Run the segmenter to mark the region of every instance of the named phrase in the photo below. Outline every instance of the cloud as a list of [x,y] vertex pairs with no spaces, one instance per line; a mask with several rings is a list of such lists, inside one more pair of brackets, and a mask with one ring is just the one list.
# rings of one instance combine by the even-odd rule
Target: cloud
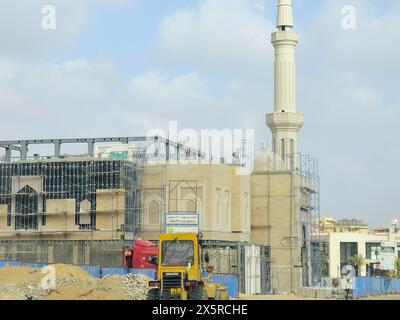
[[168,104],[172,102],[176,105],[177,108],[184,108],[185,103],[189,103],[202,97],[204,93],[204,84],[197,73],[192,73],[171,78],[166,77],[166,76],[154,71],[149,71],[140,76],[133,78],[130,82],[130,90],[133,97],[146,100],[152,97],[152,101],[159,107],[162,104]]
[[344,16],[341,11],[343,6],[348,4],[348,1],[340,0],[335,1],[325,1],[317,15],[310,26],[311,30],[317,30],[317,32],[308,32],[305,36],[311,40],[315,48],[319,43],[319,48],[324,53],[320,57],[325,58],[325,62],[334,62],[342,67],[347,68],[356,69],[360,72],[372,72],[382,74],[388,73],[392,74],[400,72],[400,64],[392,62],[397,60],[400,55],[400,46],[396,45],[400,40],[400,34],[398,31],[400,28],[400,4],[394,4],[384,5],[386,10],[379,10],[380,5],[372,1],[353,0],[351,4],[355,9],[356,25],[356,30],[345,30],[342,26],[342,20]]
[[200,2],[197,6],[180,9],[163,20],[159,29],[159,41],[158,45],[163,59],[168,63],[180,64],[185,63],[196,65],[215,72],[238,76],[243,73],[256,75],[266,73],[271,69],[271,62],[273,51],[268,43],[269,32],[274,29],[271,23],[262,15],[265,10],[265,1],[227,0],[206,0]]
[[159,71],[152,70],[131,79],[127,87],[127,94],[123,95],[125,100],[120,103],[126,111],[131,122],[137,125],[141,122],[146,124],[145,131],[155,128],[155,123],[165,131],[169,121],[178,121],[179,128],[210,129],[214,128],[221,129],[225,128],[236,129],[257,129],[261,128],[263,137],[267,131],[265,127],[264,114],[269,110],[265,107],[266,101],[273,100],[272,90],[266,90],[264,84],[236,80],[226,81],[217,93],[210,90],[206,80],[195,72],[173,76],[168,76]]
[[[43,55],[49,56],[55,53],[58,53],[71,47],[79,37],[90,18],[96,10],[103,6],[122,7],[126,7],[131,5],[136,1],[132,0],[72,0],[68,1],[62,0],[2,0],[0,14],[0,37],[1,41],[0,48],[0,56],[17,57],[28,59],[43,58]],[[55,10],[56,30],[45,30],[42,26],[42,20],[46,17],[48,13],[42,13],[42,8],[49,5],[53,6]]]
[[[78,36],[87,19],[87,8],[84,1],[71,1],[53,0],[49,1],[39,0],[19,0],[17,6],[15,1],[9,0],[4,0],[1,5],[0,16],[0,37],[2,40],[0,47],[0,55],[4,56],[23,57],[27,59],[31,59],[40,52],[46,52],[46,50],[57,50],[65,48],[73,42]],[[56,10],[56,30],[44,30],[42,27],[42,20],[44,16],[41,9],[45,5],[53,5]]]
[[161,72],[155,70],[146,72],[131,79],[126,89],[126,94],[125,99],[122,103],[126,112],[129,116],[130,122],[139,125],[141,121],[145,127],[145,131],[156,128],[158,128],[166,130],[169,121],[173,121],[178,120],[182,126],[194,126],[206,122],[212,110],[217,110],[216,98],[209,94],[200,75],[194,72],[175,76],[167,76]]
[[[48,62],[35,64],[27,63],[12,63],[0,59],[0,69],[8,70],[0,82],[0,112],[4,115],[0,119],[0,123],[3,139],[38,137],[130,135],[142,135],[151,129],[159,128],[166,130],[169,121],[177,120],[180,128],[241,128],[245,122],[250,123],[248,111],[240,111],[239,106],[246,102],[249,108],[255,106],[253,95],[257,97],[264,90],[262,86],[254,87],[242,82],[230,82],[225,85],[221,94],[211,94],[202,77],[194,72],[173,76],[169,76],[160,71],[149,71],[131,78],[128,82],[120,77],[118,70],[111,61],[99,58],[94,60],[84,59],[68,60],[60,63]],[[263,106],[259,101],[258,106]]]
[[10,77],[0,84],[0,111],[3,115],[0,120],[1,129],[3,138],[34,137],[75,136],[87,135],[95,133],[102,135],[112,131],[110,123],[115,120],[112,112],[114,99],[118,94],[120,82],[119,77],[111,62],[99,59],[92,61],[82,59],[69,61],[63,63],[47,62],[39,64],[26,64]]

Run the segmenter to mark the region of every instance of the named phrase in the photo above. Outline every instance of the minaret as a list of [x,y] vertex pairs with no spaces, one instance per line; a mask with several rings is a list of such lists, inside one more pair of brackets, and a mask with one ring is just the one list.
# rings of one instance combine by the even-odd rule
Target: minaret
[[267,115],[266,122],[272,133],[273,139],[273,152],[277,154],[287,161],[294,159],[294,166],[297,167],[296,156],[290,159],[290,155],[296,155],[298,152],[298,134],[304,123],[304,116],[296,111],[296,74],[295,51],[298,40],[298,34],[293,31],[293,13],[291,0],[278,0],[277,31],[272,34],[272,43],[275,49],[275,100],[274,113]]

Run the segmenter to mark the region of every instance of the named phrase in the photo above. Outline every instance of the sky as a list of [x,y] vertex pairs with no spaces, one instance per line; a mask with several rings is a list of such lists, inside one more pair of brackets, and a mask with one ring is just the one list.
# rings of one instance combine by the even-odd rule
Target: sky
[[[177,121],[179,128],[255,129],[255,149],[271,140],[269,131],[265,125],[265,114],[273,111],[273,51],[269,35],[274,31],[276,0],[45,0],[2,0],[0,14],[0,139],[55,138],[143,135],[152,128],[166,128],[169,121]],[[361,218],[372,226],[388,225],[391,219],[400,218],[400,203],[397,198],[400,192],[398,165],[400,161],[398,122],[400,118],[400,4],[398,0],[294,0],[295,30],[299,32],[299,42],[297,51],[298,111],[305,114],[305,125],[300,134],[301,153],[318,157],[321,182],[321,215],[339,218]],[[48,30],[42,27],[43,5],[52,5],[56,14],[56,28]],[[355,9],[355,29],[343,29],[343,7],[350,5]]]

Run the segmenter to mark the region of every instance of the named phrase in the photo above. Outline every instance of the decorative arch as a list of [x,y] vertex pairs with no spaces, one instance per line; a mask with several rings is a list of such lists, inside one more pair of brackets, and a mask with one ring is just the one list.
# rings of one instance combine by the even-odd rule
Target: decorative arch
[[249,224],[250,218],[250,206],[249,199],[250,201],[249,193],[245,192],[244,195],[244,218],[245,216],[244,222],[244,226],[246,230],[247,231],[250,227],[250,222]]
[[79,224],[82,225],[90,225],[91,223],[91,214],[90,216],[91,210],[91,203],[89,200],[85,199],[80,202],[79,216]]
[[183,205],[183,209],[187,212],[196,212],[199,216],[199,226],[203,228],[205,221],[203,213],[203,202],[201,198],[197,197],[197,206],[196,204],[196,200],[194,196],[192,195],[188,195],[188,196],[182,199]]
[[221,190],[220,188],[216,188],[215,191],[215,217],[216,225],[219,226],[220,226],[221,222]]
[[156,225],[160,224],[160,212],[161,206],[160,202],[157,201],[153,199],[149,204],[148,215],[149,224],[152,225]]
[[153,226],[158,226],[161,224],[162,210],[162,202],[161,197],[155,194],[151,194],[144,199],[144,222],[146,225]]
[[230,223],[231,207],[231,203],[230,192],[227,190],[225,190],[224,208],[224,225],[230,228]]

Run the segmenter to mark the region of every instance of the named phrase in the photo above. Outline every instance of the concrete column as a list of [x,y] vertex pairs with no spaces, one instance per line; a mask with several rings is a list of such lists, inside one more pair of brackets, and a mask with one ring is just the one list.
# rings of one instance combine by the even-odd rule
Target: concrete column
[[91,258],[90,254],[91,256],[91,249],[89,245],[86,245],[84,248],[84,264],[89,265],[90,265],[91,259],[89,258]]
[[40,245],[37,245],[36,248],[36,261],[39,263],[43,262],[41,258],[42,248]]
[[169,141],[166,141],[165,145],[166,147],[166,161],[168,162],[170,159],[170,145]]
[[12,152],[11,148],[5,148],[5,161],[7,162],[11,162],[12,158]]
[[6,253],[5,255],[6,247],[4,246],[0,246],[0,260],[4,260],[2,261],[6,260]]
[[60,158],[61,156],[61,143],[59,142],[55,142],[54,144],[55,152],[55,156],[56,158]]
[[79,246],[73,246],[73,264],[75,265],[79,265]]
[[17,260],[18,256],[17,255],[17,246],[15,245],[14,244],[11,248],[11,259],[13,260]]
[[48,246],[48,257],[47,261],[48,259],[47,263],[49,264],[53,264],[54,262],[54,246]]
[[94,142],[92,141],[90,142],[88,142],[88,155],[90,156],[94,156]]
[[22,161],[26,160],[27,158],[28,149],[28,145],[26,141],[23,141],[21,144],[21,146],[20,157]]

